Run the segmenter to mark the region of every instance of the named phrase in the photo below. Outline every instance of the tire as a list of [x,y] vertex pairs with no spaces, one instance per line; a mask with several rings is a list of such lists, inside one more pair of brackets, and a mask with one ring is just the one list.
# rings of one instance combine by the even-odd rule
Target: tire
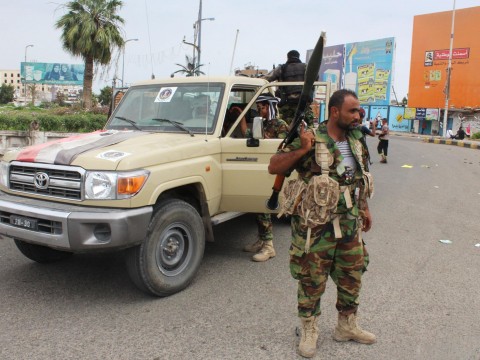
[[141,290],[154,295],[164,297],[181,291],[191,283],[201,263],[205,247],[205,232],[202,220],[198,212],[189,204],[181,200],[169,199],[160,204],[150,223],[146,239],[138,246],[128,249],[126,255],[126,263],[128,272],[135,285]]
[[14,239],[14,241],[17,247],[23,255],[30,259],[39,263],[50,263],[60,261],[69,257],[73,254],[73,253],[64,251],[57,250],[44,246],[33,244],[28,243],[21,240]]

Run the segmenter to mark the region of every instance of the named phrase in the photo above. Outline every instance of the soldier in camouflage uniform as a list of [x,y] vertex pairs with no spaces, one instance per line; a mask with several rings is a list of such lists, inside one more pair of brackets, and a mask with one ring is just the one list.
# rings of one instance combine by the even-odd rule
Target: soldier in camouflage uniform
[[[338,341],[352,340],[369,345],[376,341],[375,336],[357,326],[356,318],[362,277],[368,263],[368,256],[361,235],[362,230],[367,232],[371,227],[372,221],[366,198],[372,194],[365,190],[365,176],[369,176],[366,150],[359,140],[363,135],[355,126],[355,122],[359,120],[360,105],[356,94],[349,90],[339,90],[332,95],[329,104],[329,119],[319,125],[318,130],[300,128],[299,137],[271,158],[269,172],[273,174],[284,174],[295,168],[299,174],[299,184],[308,184],[327,173],[327,179],[335,180],[339,187],[337,205],[325,224],[308,226],[307,216],[299,210],[292,211],[292,243],[290,249],[290,270],[292,275],[298,282],[298,314],[302,322],[302,334],[298,350],[303,357],[313,357],[316,352],[316,343],[318,338],[317,317],[321,314],[320,303],[321,297],[325,290],[329,274],[337,287],[337,299],[338,321],[333,337]],[[316,206],[315,200],[305,196],[306,192],[301,195],[300,206],[294,209],[302,209],[303,205],[310,203],[312,207],[307,210],[306,214]],[[322,143],[325,150],[322,155]],[[370,189],[373,193],[373,182]]]
[[[292,50],[287,53],[287,61],[285,64],[278,66],[270,73],[262,77],[270,82],[275,81],[285,82],[294,81],[304,81],[306,68],[306,64],[301,61],[299,52],[295,50]],[[279,87],[279,95],[281,99],[279,106],[281,118],[289,125],[293,121],[300,97],[302,89],[302,85],[297,85],[293,86],[289,86]],[[314,119],[314,115],[310,106],[307,106],[304,118],[308,125],[313,125]]]
[[[268,139],[281,138],[285,138],[288,132],[288,125],[282,120],[276,118],[277,114],[276,104],[278,103],[278,99],[269,94],[262,94],[256,99],[258,113],[263,119],[263,126],[264,138]],[[258,239],[255,243],[247,245],[244,249],[244,251],[256,253],[252,257],[252,261],[262,262],[266,261],[276,255],[273,245],[273,237],[271,215],[267,213],[256,214],[256,219],[258,230]],[[250,134],[250,129],[247,129],[246,119],[242,119],[241,124],[242,131],[247,138]]]

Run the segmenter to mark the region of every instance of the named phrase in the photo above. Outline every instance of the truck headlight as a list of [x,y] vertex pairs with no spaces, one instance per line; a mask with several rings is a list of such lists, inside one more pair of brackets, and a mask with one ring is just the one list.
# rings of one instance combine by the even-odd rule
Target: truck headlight
[[0,164],[0,186],[7,187],[8,187],[9,173],[9,163],[4,161],[1,161]]
[[126,172],[114,172],[92,171],[87,171],[85,178],[85,198],[93,200],[108,200],[123,199],[131,197],[138,193],[142,188],[146,181],[149,175],[149,172],[145,170],[138,170],[140,171]]

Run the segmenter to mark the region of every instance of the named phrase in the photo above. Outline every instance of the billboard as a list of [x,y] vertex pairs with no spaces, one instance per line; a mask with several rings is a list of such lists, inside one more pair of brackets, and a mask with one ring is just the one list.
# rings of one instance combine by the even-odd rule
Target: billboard
[[323,54],[322,62],[319,73],[319,81],[331,82],[331,88],[332,92],[337,90],[341,88],[343,83],[343,76],[344,54],[344,44],[338,45],[325,47]]
[[50,63],[28,62],[21,62],[21,79],[28,84],[46,84],[69,85],[83,85],[83,78],[85,70],[85,64],[70,64]]
[[[450,45],[452,17],[452,11],[414,16],[410,73],[408,105],[414,107],[437,108],[445,108],[445,90],[447,82],[447,72],[450,53]],[[475,107],[480,107],[480,74],[478,70],[480,66],[480,38],[474,30],[478,28],[480,21],[480,7],[455,10],[455,17],[453,37],[449,105],[454,108]]]
[[409,132],[411,129],[411,120],[406,119],[404,113],[406,109],[402,107],[391,106],[389,116],[389,130],[397,132]]
[[344,87],[352,90],[356,92],[359,98],[361,104],[380,105],[388,105],[390,101],[390,91],[392,83],[393,73],[393,65],[395,50],[395,37],[367,41],[354,43],[347,43],[345,46],[345,64]]

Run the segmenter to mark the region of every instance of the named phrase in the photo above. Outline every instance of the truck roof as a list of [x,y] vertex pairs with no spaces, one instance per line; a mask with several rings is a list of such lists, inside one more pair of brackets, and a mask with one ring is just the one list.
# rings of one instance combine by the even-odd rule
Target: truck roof
[[162,84],[169,83],[167,84],[198,83],[203,83],[207,82],[218,83],[218,82],[225,83],[228,85],[240,83],[245,84],[257,86],[261,86],[267,83],[265,79],[245,77],[246,76],[197,76],[193,77],[185,77],[163,78],[141,81],[133,83],[133,86],[146,85],[158,84]]

